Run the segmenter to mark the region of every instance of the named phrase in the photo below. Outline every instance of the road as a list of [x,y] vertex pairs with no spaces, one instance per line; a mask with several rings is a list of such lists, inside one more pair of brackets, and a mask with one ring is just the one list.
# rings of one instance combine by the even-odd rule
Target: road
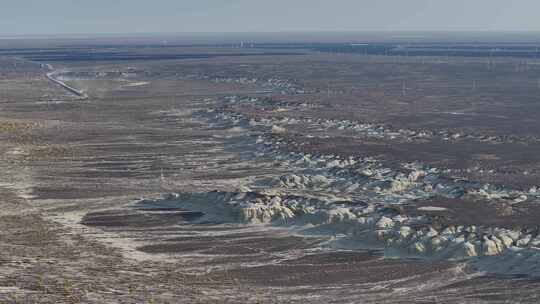
[[54,77],[58,74],[58,71],[54,71],[53,66],[50,64],[46,64],[45,67],[52,71],[48,73],[47,72],[46,76],[49,80],[59,85],[71,93],[77,95],[82,100],[88,99],[88,95],[81,90],[75,88],[60,80]]

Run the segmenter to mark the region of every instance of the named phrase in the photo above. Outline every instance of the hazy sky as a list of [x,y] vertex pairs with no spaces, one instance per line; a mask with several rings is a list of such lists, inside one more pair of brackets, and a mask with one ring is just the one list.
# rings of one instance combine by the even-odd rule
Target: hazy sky
[[0,0],[0,35],[90,33],[186,32],[332,31],[395,30],[492,30],[498,31],[517,30],[540,30],[540,0],[534,0],[123,0],[122,0]]

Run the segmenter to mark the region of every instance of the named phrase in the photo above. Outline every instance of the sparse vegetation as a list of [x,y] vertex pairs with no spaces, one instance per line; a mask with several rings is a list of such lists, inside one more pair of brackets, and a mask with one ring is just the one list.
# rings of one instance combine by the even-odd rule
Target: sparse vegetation
[[[283,153],[295,152],[342,157],[371,156],[392,170],[404,163],[422,162],[445,169],[441,176],[526,189],[537,186],[540,169],[538,81],[540,66],[532,57],[527,63],[511,58],[495,58],[488,66],[483,58],[425,58],[313,53],[311,48],[293,50],[296,55],[234,56],[214,57],[221,52],[233,55],[243,49],[199,47],[125,47],[113,56],[138,55],[126,61],[90,61],[59,62],[70,85],[84,87],[90,99],[79,100],[45,78],[46,68],[23,59],[0,58],[0,96],[2,115],[0,130],[0,303],[202,303],[295,303],[340,301],[381,303],[395,294],[407,301],[450,303],[467,295],[466,301],[513,300],[518,292],[523,303],[536,301],[540,282],[510,277],[493,278],[469,274],[473,271],[454,261],[436,260],[383,259],[379,252],[329,250],[329,240],[343,240],[350,230],[346,225],[332,235],[319,232],[330,227],[310,225],[309,231],[321,237],[292,236],[288,228],[221,223],[218,216],[198,225],[205,212],[188,212],[167,205],[157,210],[133,209],[133,200],[165,191],[207,193],[217,189],[240,195],[249,183],[282,175],[295,167],[253,144],[254,138],[280,140]],[[388,205],[383,212],[404,216],[412,214],[435,220],[433,227],[441,231],[451,225],[508,226],[537,236],[538,203],[528,197],[497,197],[484,200],[450,199],[408,200],[406,205]],[[310,198],[322,194],[340,199],[347,193],[328,186],[318,189],[305,187],[272,189]],[[233,127],[202,119],[202,112],[245,115],[247,122]],[[168,54],[212,54],[212,59],[164,60]],[[367,132],[357,134],[354,128],[365,123],[375,125],[369,131],[384,129],[385,137],[375,138]],[[81,46],[84,57],[97,51],[110,60],[107,46]],[[365,202],[351,196],[337,201],[345,211]],[[70,48],[58,51],[63,59],[79,55]],[[391,184],[406,198],[408,187]],[[386,179],[372,193],[384,194]],[[260,122],[266,118],[276,125],[266,129]],[[309,215],[311,211],[298,209],[298,214]],[[140,60],[142,56],[161,60]]]

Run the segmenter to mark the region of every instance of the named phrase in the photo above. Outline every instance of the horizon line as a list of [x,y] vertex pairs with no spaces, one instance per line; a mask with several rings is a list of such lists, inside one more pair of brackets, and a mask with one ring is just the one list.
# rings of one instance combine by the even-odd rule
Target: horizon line
[[468,30],[399,30],[379,29],[381,30],[294,30],[272,31],[219,31],[215,32],[207,31],[165,32],[120,32],[100,33],[96,32],[64,33],[50,33],[6,34],[0,34],[0,39],[21,38],[39,38],[56,37],[60,38],[64,37],[68,38],[90,38],[98,36],[120,36],[129,37],[158,35],[162,36],[171,35],[235,35],[258,34],[318,34],[359,33],[371,33],[375,34],[380,33],[426,33],[469,34],[473,33],[480,34],[502,34],[509,33],[532,34],[540,34],[540,30],[476,30],[474,29]]

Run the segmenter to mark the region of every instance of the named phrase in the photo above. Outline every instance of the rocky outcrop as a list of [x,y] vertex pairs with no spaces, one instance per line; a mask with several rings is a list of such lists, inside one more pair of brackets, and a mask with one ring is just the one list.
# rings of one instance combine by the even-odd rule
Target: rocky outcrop
[[[440,196],[451,199],[464,198],[488,201],[496,205],[513,206],[540,199],[540,191],[533,187],[530,191],[520,191],[477,182],[451,178],[447,170],[416,163],[404,163],[399,166],[388,168],[374,158],[366,157],[342,157],[335,155],[313,154],[287,151],[285,142],[277,131],[300,122],[296,120],[265,118],[247,118],[237,113],[218,111],[206,113],[210,120],[226,127],[243,126],[254,132],[249,135],[259,154],[271,159],[291,172],[275,177],[266,177],[253,183],[255,191],[233,194],[221,193],[213,194],[220,199],[202,199],[199,205],[189,205],[196,210],[204,209],[208,216],[225,220],[254,224],[268,224],[294,227],[298,232],[307,227],[312,231],[317,227],[324,227],[323,232],[340,235],[339,239],[391,249],[399,254],[420,257],[475,260],[506,256],[528,252],[540,245],[540,238],[537,232],[518,229],[453,225],[441,226],[434,218],[404,213],[398,206],[415,201]],[[357,126],[370,134],[385,133],[385,129],[373,125]],[[187,197],[181,201],[185,207],[193,194],[180,194]],[[391,136],[412,135],[409,131],[404,130]],[[453,136],[456,141],[464,136]],[[311,119],[310,123],[319,123]],[[204,197],[205,193],[196,195]]]
[[249,224],[266,224],[295,227],[299,232],[305,227],[325,226],[326,233],[345,234],[350,241],[383,246],[397,251],[404,255],[454,259],[466,259],[482,257],[502,256],[534,250],[540,243],[540,235],[534,232],[488,227],[466,226],[450,226],[438,228],[429,219],[422,216],[409,216],[402,214],[384,204],[375,204],[353,201],[337,201],[282,194],[265,194],[258,192],[223,192],[216,191],[205,193],[179,193],[156,200],[145,200],[134,203],[137,208],[180,208],[195,211],[201,211],[206,214],[200,221],[239,222]]

